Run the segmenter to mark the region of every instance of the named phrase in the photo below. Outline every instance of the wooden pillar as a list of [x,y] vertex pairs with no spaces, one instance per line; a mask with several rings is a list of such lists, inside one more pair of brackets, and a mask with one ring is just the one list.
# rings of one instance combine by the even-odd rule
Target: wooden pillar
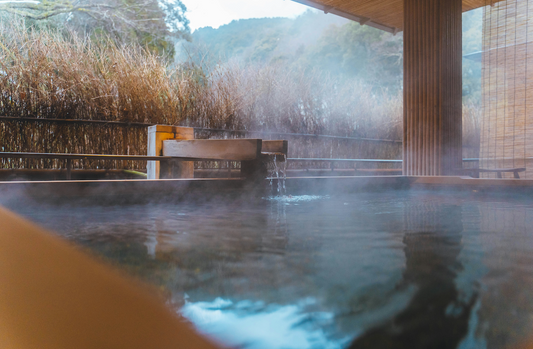
[[404,112],[403,171],[404,175],[453,175],[457,169],[462,167],[462,0],[404,0]]
[[[148,156],[162,156],[163,141],[172,139],[181,140],[190,140],[194,139],[194,128],[156,125],[148,127]],[[169,178],[173,176],[169,173],[175,173],[179,172],[179,178],[193,178],[194,174],[194,162],[180,162],[178,163],[172,162],[163,166],[163,173],[161,173],[161,166],[159,161],[147,161],[147,178],[152,179]]]

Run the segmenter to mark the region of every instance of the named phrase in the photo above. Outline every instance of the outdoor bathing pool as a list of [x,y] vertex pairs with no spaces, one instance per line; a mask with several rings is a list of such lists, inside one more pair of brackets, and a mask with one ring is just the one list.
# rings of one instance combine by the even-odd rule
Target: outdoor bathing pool
[[83,247],[131,274],[157,286],[168,301],[168,306],[192,322],[198,330],[233,348],[495,348],[502,348],[533,340],[528,337],[533,327],[533,200],[523,196],[489,196],[478,193],[449,193],[425,191],[388,191],[390,192],[321,196],[292,196],[265,198],[252,203],[235,200],[227,202],[186,203],[114,206],[82,205],[45,206],[21,205],[11,209]]

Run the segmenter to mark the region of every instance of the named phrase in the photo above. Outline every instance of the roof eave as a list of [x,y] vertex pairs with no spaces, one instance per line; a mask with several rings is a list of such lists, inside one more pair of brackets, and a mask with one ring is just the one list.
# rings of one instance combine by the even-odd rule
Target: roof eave
[[359,23],[361,25],[367,25],[390,33],[397,34],[401,29],[393,27],[382,24],[364,16],[360,16],[343,11],[331,6],[327,6],[316,2],[311,0],[292,0],[294,1],[320,10],[326,13],[331,13],[347,19],[349,19]]

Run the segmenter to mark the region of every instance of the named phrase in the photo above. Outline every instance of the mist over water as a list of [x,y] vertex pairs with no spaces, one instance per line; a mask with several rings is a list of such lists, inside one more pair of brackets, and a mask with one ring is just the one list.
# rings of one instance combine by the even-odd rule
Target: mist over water
[[244,205],[237,201],[219,202],[116,206],[18,206],[17,211],[123,269],[159,287],[177,313],[189,320],[202,332],[232,347],[247,348],[343,348],[347,347],[412,348],[501,348],[517,344],[526,339],[532,326],[533,302],[533,200],[526,198],[402,191],[347,195],[311,196],[275,196]]

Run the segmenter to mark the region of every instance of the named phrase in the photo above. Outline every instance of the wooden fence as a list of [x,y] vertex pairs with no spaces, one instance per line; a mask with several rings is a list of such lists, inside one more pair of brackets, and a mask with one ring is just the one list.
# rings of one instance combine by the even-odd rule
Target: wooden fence
[[[147,155],[147,127],[152,124],[94,121],[17,118],[0,118],[0,151],[6,152],[67,153],[90,154],[138,155]],[[295,134],[268,132],[215,130],[197,128],[195,132],[195,139],[258,138],[267,140],[278,139],[285,139],[289,141],[289,157],[296,158],[361,158],[384,159],[401,159],[401,141],[319,135]],[[146,169],[146,161],[108,160],[80,159],[72,161],[72,169],[115,169],[142,170]],[[55,169],[66,168],[61,159],[0,159],[0,169]],[[238,167],[237,163],[204,162],[196,164],[196,168]],[[392,168],[390,163],[370,164],[361,166],[369,168]],[[329,165],[322,163],[317,163],[318,168]],[[298,162],[291,165],[298,169]]]

